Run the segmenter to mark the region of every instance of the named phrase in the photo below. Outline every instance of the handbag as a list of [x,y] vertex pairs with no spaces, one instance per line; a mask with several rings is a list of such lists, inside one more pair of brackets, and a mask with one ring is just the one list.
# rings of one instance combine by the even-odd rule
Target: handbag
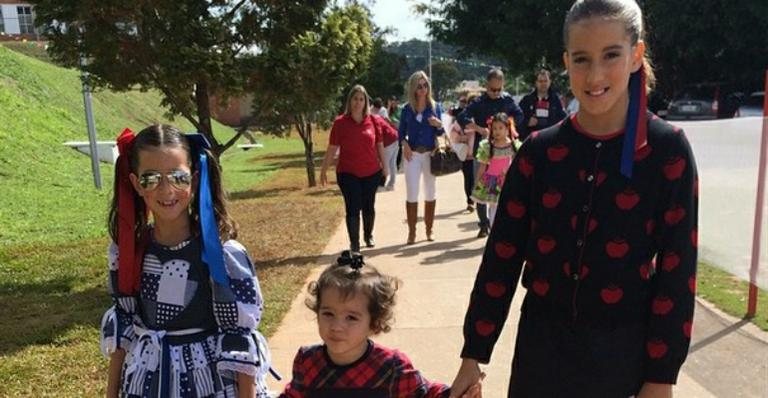
[[431,173],[436,176],[441,176],[451,174],[459,171],[462,167],[462,163],[457,154],[452,148],[450,144],[450,140],[446,137],[445,138],[449,145],[440,146],[438,137],[435,137],[435,149],[432,151],[430,159]]

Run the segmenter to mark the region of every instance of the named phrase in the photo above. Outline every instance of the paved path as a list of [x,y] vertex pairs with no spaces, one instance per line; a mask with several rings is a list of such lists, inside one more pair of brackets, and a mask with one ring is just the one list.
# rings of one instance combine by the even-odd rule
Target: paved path
[[[380,336],[376,340],[405,352],[429,379],[451,383],[459,364],[459,354],[462,343],[462,322],[483,246],[483,240],[476,238],[476,215],[464,213],[461,174],[438,178],[438,198],[435,242],[425,242],[423,222],[418,225],[417,245],[405,246],[406,231],[404,201],[404,182],[401,174],[395,192],[384,192],[377,196],[376,248],[364,251],[367,261],[385,272],[398,276],[405,282],[398,294],[395,325],[390,333]],[[768,397],[765,376],[768,372],[768,344],[742,330],[744,325],[730,323],[709,310],[699,309],[696,315],[692,351],[675,391],[677,397]],[[304,292],[296,298],[275,335],[269,341],[275,367],[284,376],[286,383],[290,379],[292,360],[299,346],[319,342],[314,315],[303,305]],[[484,397],[505,398],[522,294],[516,294],[508,321],[496,346],[490,365],[485,367]],[[310,275],[310,281],[348,245],[343,223],[331,239],[318,266]],[[272,382],[272,389],[280,391],[284,383]],[[517,293],[525,292],[521,286]]]

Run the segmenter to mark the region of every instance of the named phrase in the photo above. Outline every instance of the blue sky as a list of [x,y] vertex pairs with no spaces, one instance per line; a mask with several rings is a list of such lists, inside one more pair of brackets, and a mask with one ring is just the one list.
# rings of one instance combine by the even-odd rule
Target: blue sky
[[428,31],[422,18],[411,10],[415,1],[411,0],[377,0],[372,8],[373,18],[375,25],[382,27],[390,27],[396,29],[396,32],[388,37],[388,41],[403,41],[415,38],[423,40],[427,38]]

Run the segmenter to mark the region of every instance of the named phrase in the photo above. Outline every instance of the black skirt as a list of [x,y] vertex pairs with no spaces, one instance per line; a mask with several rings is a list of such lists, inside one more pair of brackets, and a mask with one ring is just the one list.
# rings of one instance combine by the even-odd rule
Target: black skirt
[[562,397],[607,398],[626,398],[636,395],[642,386],[645,355],[645,325],[637,323],[626,325],[590,325],[578,322],[558,320],[546,314],[523,310],[518,329],[508,396],[516,398],[558,398]]

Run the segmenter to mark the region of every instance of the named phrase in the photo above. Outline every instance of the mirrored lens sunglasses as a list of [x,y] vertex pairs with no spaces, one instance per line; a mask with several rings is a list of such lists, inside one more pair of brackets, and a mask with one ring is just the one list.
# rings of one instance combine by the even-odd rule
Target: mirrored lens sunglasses
[[143,189],[150,191],[155,190],[160,184],[164,175],[170,185],[174,188],[180,190],[188,188],[191,184],[191,174],[185,171],[179,170],[173,170],[163,175],[161,172],[151,172],[143,173],[139,178],[139,183]]

